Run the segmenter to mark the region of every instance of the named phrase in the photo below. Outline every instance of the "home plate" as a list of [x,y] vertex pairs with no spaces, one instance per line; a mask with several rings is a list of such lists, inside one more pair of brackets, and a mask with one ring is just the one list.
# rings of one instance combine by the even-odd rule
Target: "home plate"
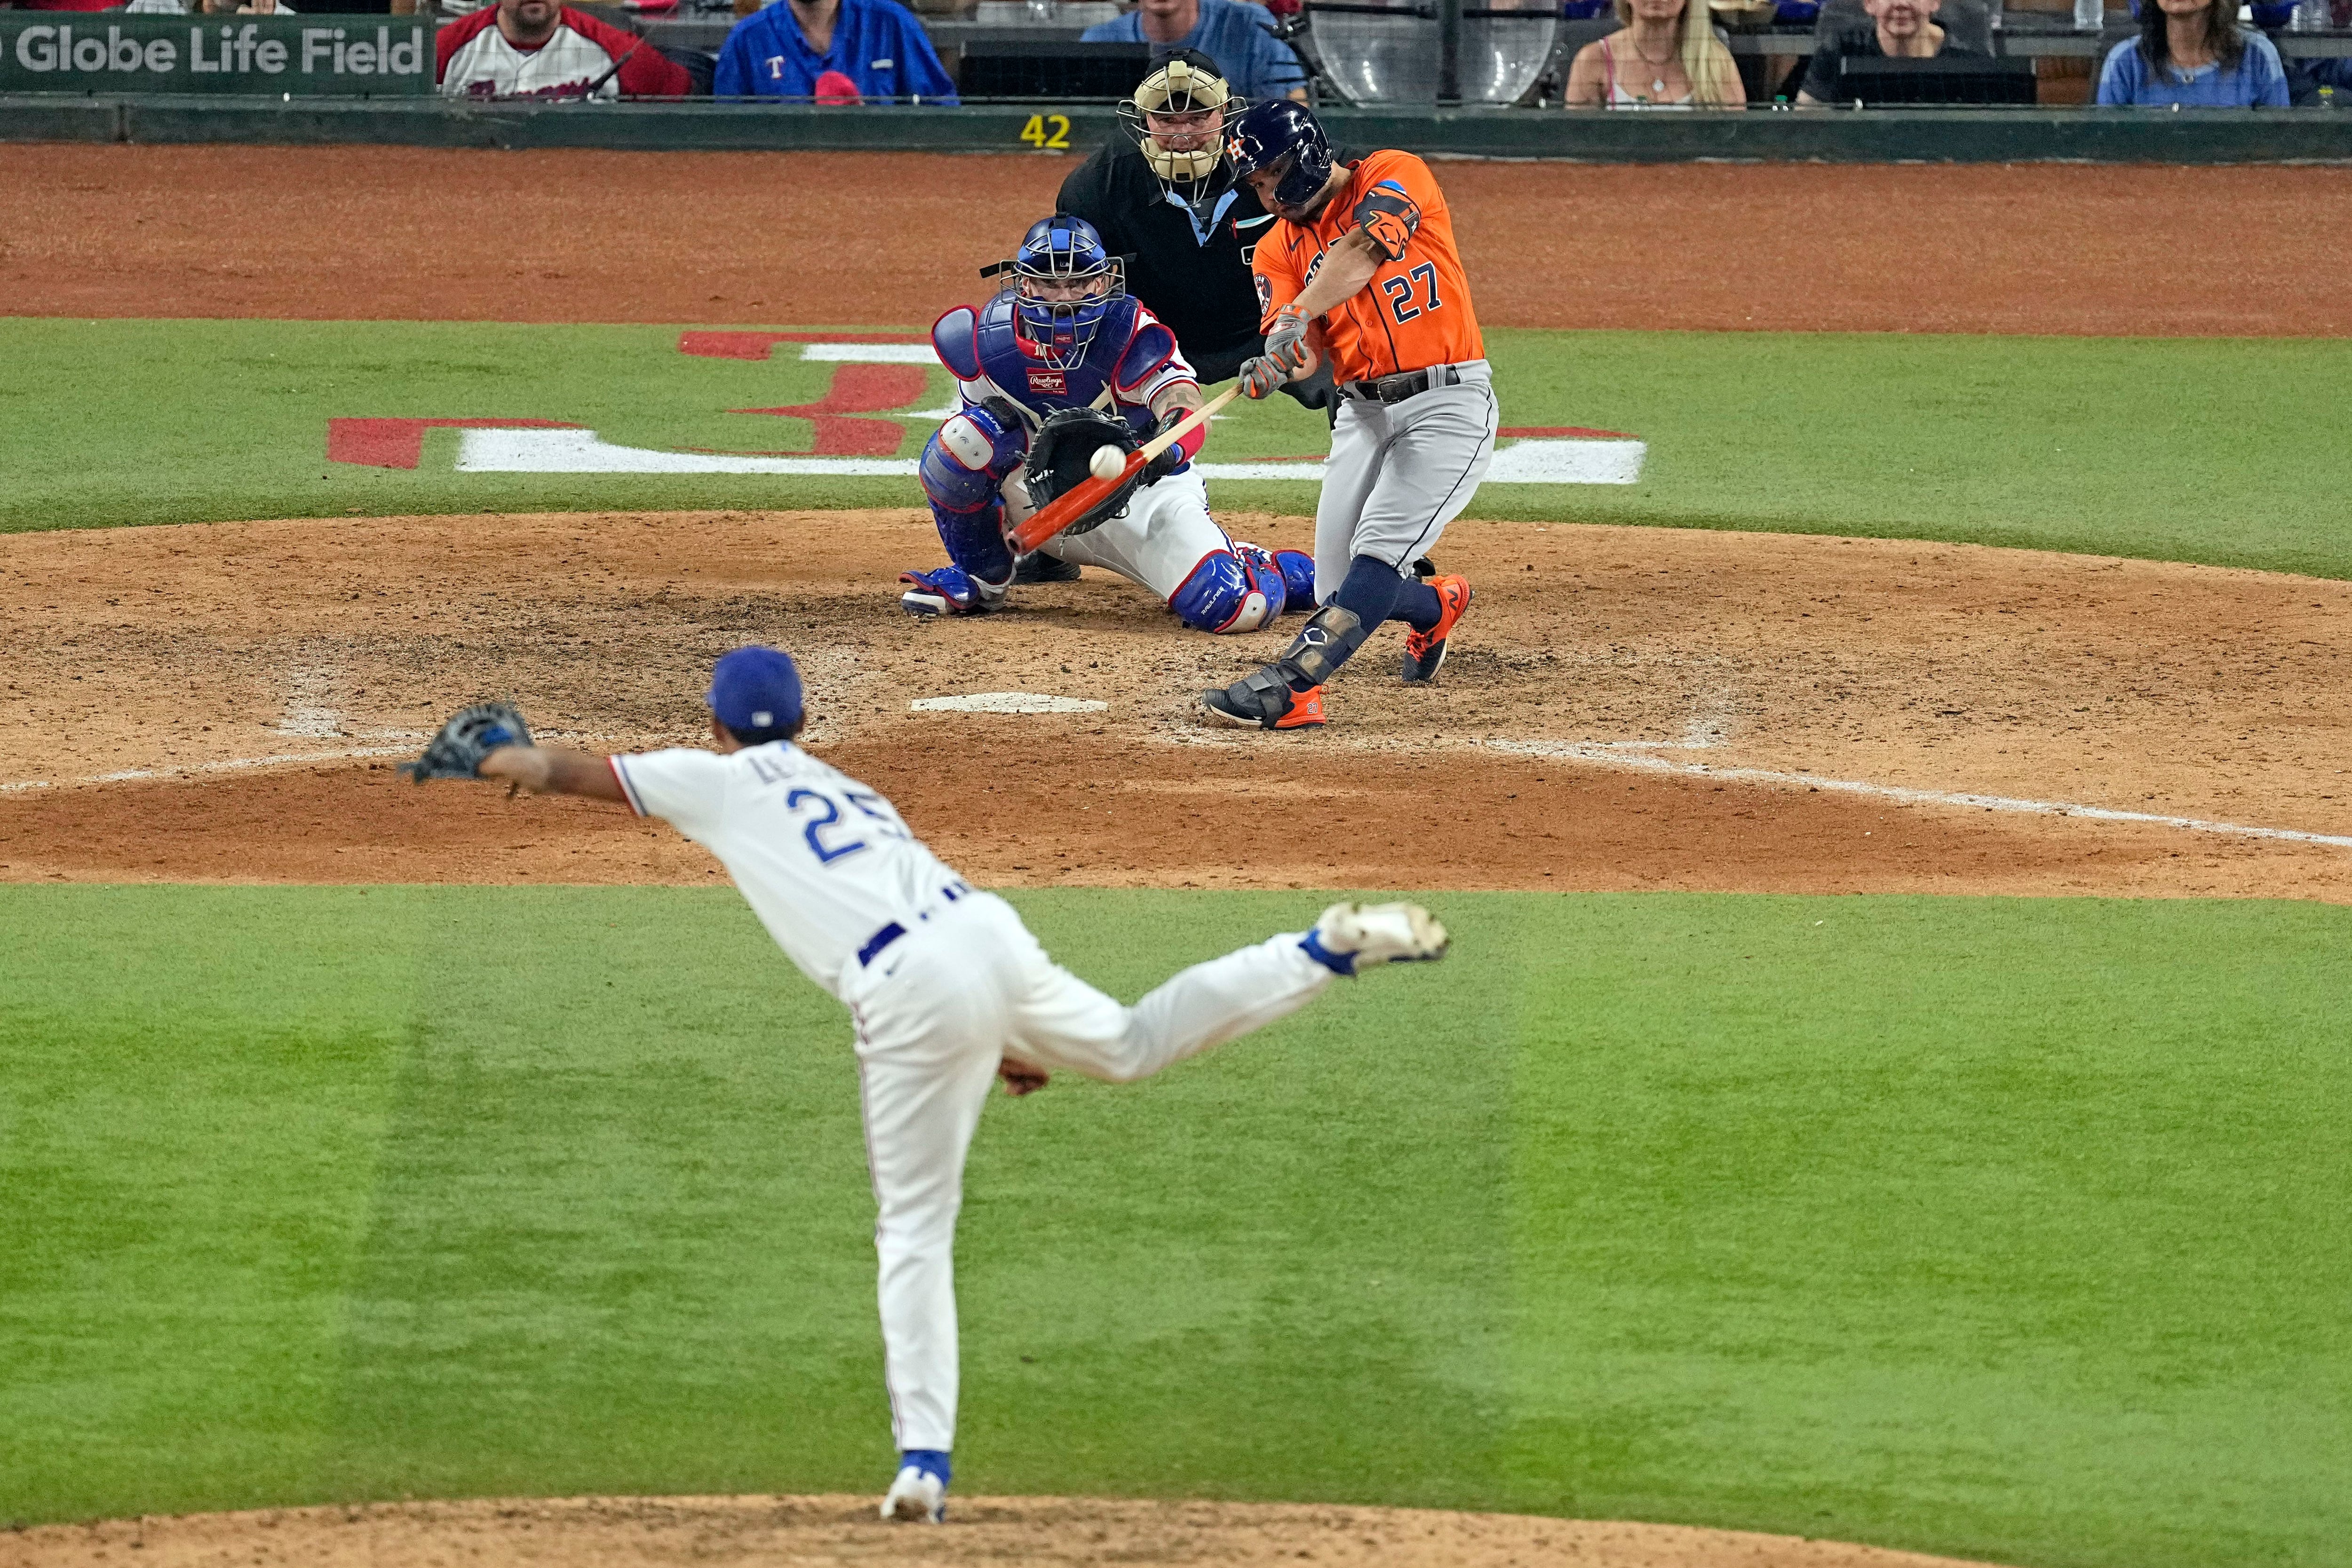
[[1107,702],[1024,692],[993,692],[971,695],[919,699],[910,703],[910,710],[920,712],[956,712],[998,714],[1037,714],[1093,712],[1107,709]]

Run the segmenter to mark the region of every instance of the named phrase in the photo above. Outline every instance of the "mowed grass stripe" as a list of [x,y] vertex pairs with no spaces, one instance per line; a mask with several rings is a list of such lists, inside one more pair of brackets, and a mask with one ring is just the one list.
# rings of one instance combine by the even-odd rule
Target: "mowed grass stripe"
[[[1642,483],[1627,486],[1486,486],[1475,516],[1916,538],[2155,558],[2352,578],[2352,535],[2337,500],[2352,485],[2352,445],[2334,437],[2352,417],[2352,345],[2338,340],[2200,340],[1504,330],[1488,336],[1506,425],[1625,431],[1650,445]],[[792,344],[763,362],[682,355],[676,328],[456,323],[76,320],[0,319],[0,360],[19,371],[0,386],[12,483],[0,497],[0,530],[290,517],[533,510],[920,506],[914,480],[751,476],[456,474],[457,431],[430,432],[415,470],[326,463],[326,423],[332,417],[526,418],[581,424],[624,446],[747,452],[807,450],[809,423],[746,410],[815,404],[838,367],[799,361]],[[1214,428],[1213,454],[1227,460],[1319,454],[1327,440],[1320,417],[1279,398],[1240,407]],[[1213,499],[1222,508],[1312,512],[1312,484],[1218,481]],[[945,404],[952,390],[934,371],[919,407]],[[917,455],[927,423],[908,421],[898,455]]]
[[[1473,894],[1437,899],[1459,942],[1444,967],[1372,976],[1260,1037],[1125,1090],[1068,1081],[1030,1103],[992,1102],[976,1149],[960,1252],[968,1356],[961,1471],[972,1490],[1372,1501],[1738,1524],[2042,1564],[2328,1563],[2352,1522],[2340,1479],[2352,1426],[2352,1354],[2336,1325],[2352,1277],[2340,1019],[2352,911],[2292,904]],[[0,896],[13,983],[0,997],[0,1178],[13,1207],[0,1313],[0,1519],[44,1519],[400,1495],[869,1489],[887,1466],[865,1178],[845,1020],[782,963],[731,893],[700,890],[53,888]],[[1314,912],[1314,896],[1069,890],[1019,899],[1055,951],[1119,993]]]

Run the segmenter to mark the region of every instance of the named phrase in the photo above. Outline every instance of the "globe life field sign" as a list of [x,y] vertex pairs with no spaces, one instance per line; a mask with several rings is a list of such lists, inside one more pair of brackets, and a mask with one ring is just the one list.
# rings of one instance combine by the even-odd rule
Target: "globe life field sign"
[[138,92],[370,96],[431,94],[435,90],[436,59],[432,23],[403,17],[383,26],[363,16],[173,16],[81,12],[0,13],[0,93],[58,91],[83,94]]

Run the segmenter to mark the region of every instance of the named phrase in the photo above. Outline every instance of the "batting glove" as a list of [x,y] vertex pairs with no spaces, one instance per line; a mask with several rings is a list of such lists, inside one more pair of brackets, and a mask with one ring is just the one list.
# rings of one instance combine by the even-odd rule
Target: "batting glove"
[[1308,324],[1294,307],[1286,307],[1276,314],[1276,322],[1265,337],[1265,352],[1286,371],[1295,372],[1305,368],[1309,354],[1305,340]]
[[1240,370],[1239,378],[1244,394],[1252,399],[1262,399],[1271,394],[1288,380],[1288,372],[1270,357],[1259,356],[1245,360]]

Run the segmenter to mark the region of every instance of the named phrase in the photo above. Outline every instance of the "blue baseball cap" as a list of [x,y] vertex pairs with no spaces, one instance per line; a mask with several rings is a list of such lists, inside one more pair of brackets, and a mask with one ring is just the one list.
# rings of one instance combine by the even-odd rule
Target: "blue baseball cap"
[[706,702],[712,714],[731,731],[739,735],[772,730],[791,730],[801,723],[803,705],[802,683],[793,661],[779,649],[749,645],[728,653],[717,662]]

